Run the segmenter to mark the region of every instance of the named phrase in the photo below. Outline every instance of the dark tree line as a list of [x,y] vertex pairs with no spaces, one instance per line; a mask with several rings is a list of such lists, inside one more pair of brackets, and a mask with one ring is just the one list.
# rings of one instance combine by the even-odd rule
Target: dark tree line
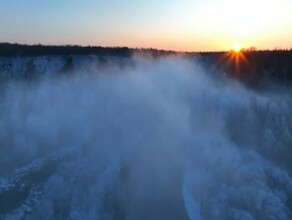
[[292,50],[267,50],[263,51],[249,50],[243,51],[239,53],[232,52],[214,52],[198,53],[196,54],[205,66],[212,66],[227,74],[232,77],[236,78],[252,86],[257,86],[264,82],[270,82],[282,84],[291,85],[292,83]]
[[0,56],[10,57],[15,56],[32,56],[55,55],[99,55],[106,56],[110,55],[127,57],[132,55],[132,50],[126,47],[93,47],[89,46],[85,47],[79,46],[69,46],[71,45],[62,46],[52,45],[54,46],[34,45],[26,45],[16,44],[4,43],[0,43]]
[[148,53],[155,57],[162,55],[166,55],[176,53],[172,51],[160,50],[151,48],[149,49],[134,49],[126,47],[112,47],[90,46],[85,47],[76,45],[39,45],[41,44],[35,45],[11,44],[12,43],[0,43],[0,56],[4,57],[23,56],[33,56],[56,55],[62,55],[60,56],[67,55],[65,56],[74,55],[91,55],[106,56],[110,56],[131,57],[135,51],[135,53]]
[[[258,86],[262,82],[267,81],[290,85],[292,84],[292,50],[274,50],[258,51],[254,49],[244,50],[237,54],[234,52],[210,52],[186,53],[182,54],[189,57],[197,57],[205,67],[209,68],[211,67],[225,73],[246,83],[253,86]],[[147,54],[155,58],[162,56],[181,54],[173,51],[159,50],[151,48],[149,49],[133,49],[126,47],[110,47],[90,46],[86,47],[78,46],[72,46],[68,45],[62,46],[26,45],[5,43],[0,43],[0,57],[31,56],[29,57],[50,55],[67,56],[69,60],[61,71],[66,72],[72,64],[72,59],[70,63],[70,56],[75,55],[96,55],[100,57],[99,65],[105,66],[106,56],[131,57],[135,54]],[[28,65],[28,69],[33,69],[33,63]]]

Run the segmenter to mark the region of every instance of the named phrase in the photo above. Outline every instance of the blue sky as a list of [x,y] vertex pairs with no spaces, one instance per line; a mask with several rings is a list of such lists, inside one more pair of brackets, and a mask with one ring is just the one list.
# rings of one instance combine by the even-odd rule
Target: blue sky
[[240,44],[244,47],[255,46],[259,48],[288,48],[292,47],[290,36],[292,36],[292,1],[286,0],[269,1],[259,0],[248,0],[244,1],[234,0],[162,0],[158,1],[150,0],[72,0],[0,0],[0,42],[59,44],[99,45],[108,46],[153,47],[166,49],[185,50],[222,50],[229,49],[235,44]]

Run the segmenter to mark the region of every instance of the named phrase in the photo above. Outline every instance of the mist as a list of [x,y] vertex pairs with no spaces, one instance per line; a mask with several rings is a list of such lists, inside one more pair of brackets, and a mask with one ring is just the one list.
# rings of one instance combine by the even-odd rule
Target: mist
[[[226,77],[219,72],[211,72],[202,67],[196,60],[175,56],[156,59],[136,56],[130,60],[123,61],[117,60],[108,61],[107,67],[97,66],[91,58],[73,58],[74,70],[68,70],[64,75],[53,75],[65,63],[63,58],[35,58],[36,71],[43,77],[36,80],[11,80],[1,85],[0,106],[0,215],[3,219],[188,219],[196,220],[205,219],[292,219],[292,106],[291,89],[273,89],[259,92],[246,87],[239,82]],[[28,62],[24,58],[12,61],[20,65],[15,65],[14,74],[21,74],[25,71],[22,63]]]

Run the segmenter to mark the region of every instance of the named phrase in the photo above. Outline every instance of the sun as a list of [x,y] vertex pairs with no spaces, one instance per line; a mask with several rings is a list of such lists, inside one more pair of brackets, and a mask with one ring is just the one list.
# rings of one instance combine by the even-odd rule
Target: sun
[[233,50],[238,53],[239,52],[240,52],[242,48],[240,44],[236,44],[235,46],[234,44]]

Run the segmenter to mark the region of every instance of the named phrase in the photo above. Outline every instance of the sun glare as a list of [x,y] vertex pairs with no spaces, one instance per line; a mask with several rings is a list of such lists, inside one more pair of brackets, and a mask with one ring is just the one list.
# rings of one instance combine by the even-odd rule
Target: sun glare
[[234,44],[233,50],[236,52],[240,52],[242,48],[241,49],[241,45],[237,44],[235,46]]

